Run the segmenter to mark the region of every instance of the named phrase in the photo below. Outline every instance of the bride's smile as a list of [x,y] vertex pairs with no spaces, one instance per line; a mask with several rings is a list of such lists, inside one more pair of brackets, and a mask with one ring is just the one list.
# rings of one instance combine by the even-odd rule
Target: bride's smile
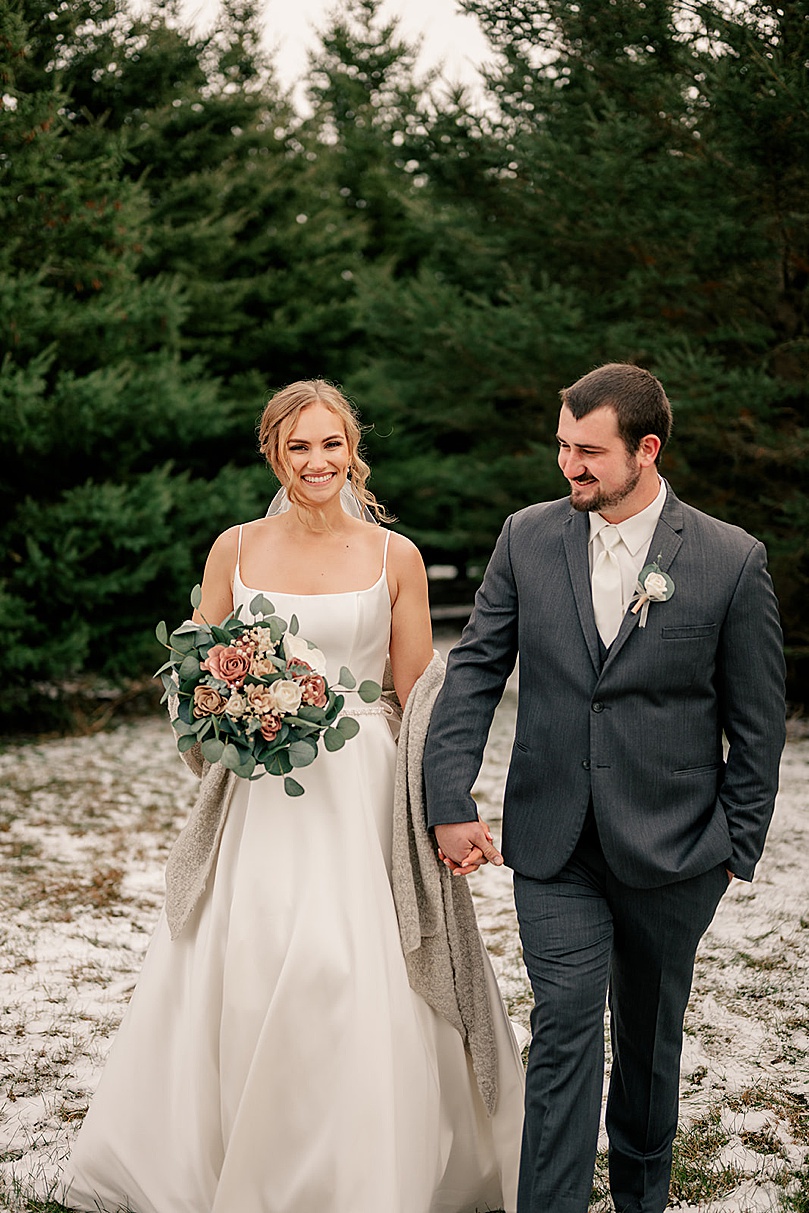
[[[335,413],[317,401],[302,410],[285,447],[292,475],[300,486],[303,494],[317,492],[320,502],[338,493],[346,482],[350,461],[350,454],[344,428]],[[329,489],[328,495],[323,493],[322,489]]]

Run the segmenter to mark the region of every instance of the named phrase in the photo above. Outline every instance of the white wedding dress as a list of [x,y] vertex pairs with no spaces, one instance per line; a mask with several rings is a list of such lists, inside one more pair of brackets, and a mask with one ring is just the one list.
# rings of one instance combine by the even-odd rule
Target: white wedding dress
[[[361,732],[336,753],[321,752],[313,765],[296,773],[306,795],[290,799],[276,776],[240,782],[229,809],[217,861],[204,896],[178,940],[172,941],[162,914],[140,977],[65,1173],[63,1201],[74,1209],[145,1213],[460,1213],[515,1208],[522,1111],[523,1066],[487,957],[499,1058],[499,1102],[494,1117],[487,1117],[459,1034],[409,988],[390,885],[391,811],[396,747],[382,709],[353,699]],[[282,617],[298,616],[301,634],[327,654],[330,682],[345,664],[358,679],[382,680],[392,616],[384,567],[377,584],[357,592],[297,597],[264,590]],[[237,565],[233,599],[245,618],[256,591],[243,586]]]

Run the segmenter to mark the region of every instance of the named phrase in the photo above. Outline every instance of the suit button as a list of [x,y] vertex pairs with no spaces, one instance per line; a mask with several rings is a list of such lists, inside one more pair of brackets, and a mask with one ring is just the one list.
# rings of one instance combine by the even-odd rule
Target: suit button
[[586,770],[590,771],[591,765],[590,760],[584,760],[582,763],[582,767]]
[[604,708],[604,703],[597,701],[592,704],[592,710],[597,713],[601,712]]

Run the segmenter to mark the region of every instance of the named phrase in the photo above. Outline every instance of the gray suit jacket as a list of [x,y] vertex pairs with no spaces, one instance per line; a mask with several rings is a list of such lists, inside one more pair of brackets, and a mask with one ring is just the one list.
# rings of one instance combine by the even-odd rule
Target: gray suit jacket
[[[680,502],[670,490],[648,554],[674,579],[675,593],[666,603],[651,603],[645,629],[630,611],[603,661],[593,613],[587,550],[588,515],[571,510],[568,499],[530,506],[506,520],[460,642],[450,654],[445,684],[434,710],[425,753],[425,778],[429,825],[469,820],[478,816],[471,795],[494,711],[519,652],[520,663],[518,716],[504,803],[502,850],[507,863],[520,873],[543,880],[554,876],[571,857],[591,799],[604,853],[612,872],[627,885],[643,888],[689,878],[723,862],[742,879],[752,879],[773,810],[785,730],[784,665],[777,603],[767,569],[764,545],[740,529],[718,521]],[[723,731],[729,744],[727,763],[723,760]]]

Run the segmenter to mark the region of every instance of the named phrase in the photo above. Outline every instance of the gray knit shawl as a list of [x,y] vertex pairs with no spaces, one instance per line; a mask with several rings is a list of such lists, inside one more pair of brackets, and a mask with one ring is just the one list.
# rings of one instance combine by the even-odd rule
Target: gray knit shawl
[[[444,677],[444,664],[437,652],[410,693],[402,719],[398,743],[393,814],[392,883],[401,941],[411,987],[460,1033],[471,1058],[479,1089],[488,1113],[493,1114],[497,1101],[497,1054],[479,932],[467,879],[454,877],[437,858],[434,840],[425,823],[422,765],[424,746],[432,708]],[[237,777],[218,764],[207,763],[198,744],[181,756],[202,783],[190,816],[171,850],[166,867],[166,916],[172,940],[180,935],[201,899],[214,866],[223,829]],[[169,703],[170,716],[176,715],[176,700]]]
[[409,695],[402,720],[397,759],[393,819],[392,886],[410,985],[430,1006],[458,1030],[469,1053],[482,1099],[490,1116],[497,1105],[497,1052],[483,958],[483,946],[477,925],[468,879],[452,876],[448,868],[438,860],[434,838],[426,827],[422,767],[425,742],[433,705],[444,679],[445,666],[437,652]]

